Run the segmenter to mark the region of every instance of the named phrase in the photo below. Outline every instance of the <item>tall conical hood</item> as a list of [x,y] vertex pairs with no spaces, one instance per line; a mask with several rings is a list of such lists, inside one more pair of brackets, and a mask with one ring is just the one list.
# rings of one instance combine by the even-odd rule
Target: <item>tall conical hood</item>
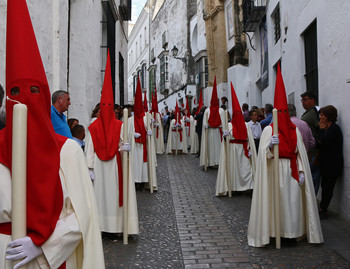
[[278,111],[278,122],[279,146],[279,156],[287,158],[291,158],[294,160],[291,160],[292,176],[298,181],[298,173],[296,163],[296,155],[295,153],[297,145],[296,127],[291,121],[289,116],[288,107],[285,88],[283,80],[279,62],[278,64],[276,80],[274,102],[274,106]]
[[144,107],[142,101],[142,95],[141,86],[139,78],[138,79],[135,96],[134,111],[134,117],[139,118],[144,116],[145,114]]
[[145,112],[148,112],[149,111],[148,107],[148,103],[147,99],[146,90],[144,93],[144,106]]
[[247,131],[244,119],[240,105],[233,86],[232,81],[231,83],[231,87],[232,107],[232,119],[231,124],[232,122],[232,127],[233,137],[238,140],[246,140],[247,138]]
[[141,137],[135,139],[135,142],[138,143],[143,144],[143,161],[147,163],[147,147],[146,142],[147,138],[146,137],[147,134],[143,118],[145,115],[144,106],[142,102],[142,97],[141,86],[139,78],[138,79],[137,86],[135,95],[134,114],[134,124],[135,132],[141,134]]
[[200,90],[200,97],[199,98],[197,112],[195,114],[197,115],[200,111],[203,105],[202,90],[201,88]]
[[[89,126],[89,130],[92,138],[95,152],[99,159],[103,161],[108,161],[116,157],[118,166],[118,175],[119,179],[122,179],[122,164],[120,155],[118,150],[119,148],[119,144],[122,122],[115,118],[114,107],[114,103],[112,83],[111,75],[110,54],[108,49],[107,57],[104,80],[100,103],[100,117]],[[123,202],[123,181],[119,180],[119,206],[122,206]]]
[[212,94],[211,99],[210,113],[209,117],[208,122],[211,127],[216,128],[220,127],[221,123],[221,120],[219,110],[219,102],[217,92],[216,79],[216,75],[214,78],[214,82]]
[[[54,131],[51,120],[50,105],[50,93],[44,69],[27,6],[25,0],[7,0],[7,27],[6,50],[6,95],[11,99],[27,105],[28,111],[27,144],[27,233],[36,245],[41,246],[50,236],[54,230],[63,205],[63,195],[59,176],[60,156],[60,150],[67,138],[57,135]],[[0,161],[12,171],[12,143],[13,111],[14,101],[6,100],[6,126],[0,133]]]
[[191,115],[189,106],[188,97],[186,99],[186,107],[187,113],[186,115],[189,119]]
[[180,124],[181,124],[180,117],[180,112],[178,104],[178,102],[176,99],[175,114],[175,124],[179,123]]
[[154,116],[156,119],[156,113],[159,113],[158,107],[157,96],[157,92],[156,87],[154,93],[152,96],[152,112],[154,112]]

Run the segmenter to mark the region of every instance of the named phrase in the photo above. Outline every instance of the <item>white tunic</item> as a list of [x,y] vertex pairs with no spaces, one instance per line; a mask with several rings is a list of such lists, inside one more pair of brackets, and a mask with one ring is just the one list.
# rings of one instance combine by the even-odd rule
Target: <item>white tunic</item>
[[[153,134],[152,136],[154,139],[154,141],[157,155],[158,154],[163,154],[165,150],[164,146],[164,142],[163,127],[162,121],[159,113],[156,113],[156,119],[155,123],[159,124],[158,125],[158,127],[157,127],[153,125],[153,131],[152,129]],[[158,131],[158,138],[157,135],[157,129]]]
[[[227,167],[228,169],[231,191],[243,191],[248,190],[253,188],[254,184],[254,177],[256,165],[256,160],[257,156],[253,136],[249,126],[246,122],[246,125],[248,137],[248,143],[247,147],[250,154],[249,159],[245,155],[243,144],[229,143],[229,157],[227,160],[226,146],[226,142],[223,142],[221,148],[220,161],[216,183],[216,196],[222,195],[226,195],[228,191],[226,171]],[[228,125],[230,133],[231,134],[225,138],[230,140],[234,139],[232,136],[232,125],[230,122]]]
[[[119,207],[119,180],[124,180],[119,178],[117,160],[116,156],[110,160],[106,161],[100,160],[95,152],[92,138],[89,133],[86,140],[86,159],[89,168],[94,170],[95,177],[94,184],[94,188],[99,215],[101,231],[112,233],[122,233],[124,229],[123,215],[124,211],[123,206]],[[137,206],[135,186],[133,181],[129,179],[128,184],[128,234],[138,234],[139,228]],[[123,134],[123,128],[120,133]],[[119,140],[122,141],[122,136]]]
[[[173,119],[170,124],[168,138],[167,148],[166,152],[167,154],[171,154],[173,149],[174,150],[182,150],[182,153],[188,153],[187,144],[187,140],[186,129],[184,124],[184,120],[180,120],[181,123],[181,127],[177,127],[178,132],[176,130],[175,123],[175,119]],[[180,141],[180,134],[179,130],[181,130],[182,137],[182,141]]]
[[[200,166],[204,166],[207,162],[207,166],[215,166],[219,164],[221,144],[221,139],[222,137],[219,128],[211,128],[209,127],[206,131],[205,125],[208,125],[208,121],[210,114],[210,108],[207,108],[204,113],[203,118],[203,125],[202,130],[201,145]],[[222,123],[223,122],[224,110],[221,108],[219,108],[219,112]]]
[[195,129],[195,127],[197,123],[194,119],[192,115],[191,114],[190,121],[190,146],[191,144],[190,153],[193,154],[197,154],[199,149],[199,140],[198,135]]
[[[311,173],[306,151],[299,131],[297,128],[297,159],[298,171],[304,172],[305,176],[305,182],[303,186],[299,186],[299,183],[291,176],[290,159],[279,158],[280,212],[281,221],[280,225],[281,237],[288,238],[296,238],[306,234],[309,243],[323,243],[323,237],[318,212]],[[272,133],[272,126],[266,126],[261,136],[258,156],[256,176],[254,188],[248,228],[248,244],[252,246],[260,247],[270,243],[270,237],[275,237],[274,209],[273,174],[273,155],[268,146]]]
[[[99,225],[97,208],[92,186],[85,160],[83,152],[79,146],[74,140],[68,139],[63,146],[60,153],[60,169],[59,173],[61,181],[64,198],[64,202],[61,214],[53,233],[47,241],[42,246],[43,254],[27,264],[27,269],[52,268],[57,268],[66,260],[66,269],[83,269],[105,268],[104,261],[102,243]],[[0,199],[0,223],[11,222],[11,178],[8,168],[0,163],[0,188],[1,192]],[[0,233],[0,268],[4,269],[8,269],[12,268],[12,262],[5,260],[7,244],[11,241],[11,237]]]
[[[143,144],[137,143],[136,144],[134,135],[135,131],[134,122],[134,117],[130,117],[128,120],[128,141],[131,145],[131,150],[129,156],[129,174],[131,179],[136,183],[149,183],[149,173],[152,168],[153,174],[154,175],[152,179],[154,189],[157,189],[156,163],[156,160],[149,163],[149,156],[147,156],[147,162],[143,162]],[[151,151],[153,147],[153,152],[150,152],[155,159],[155,153],[153,139],[150,139],[151,143]],[[146,115],[143,119],[146,127]]]

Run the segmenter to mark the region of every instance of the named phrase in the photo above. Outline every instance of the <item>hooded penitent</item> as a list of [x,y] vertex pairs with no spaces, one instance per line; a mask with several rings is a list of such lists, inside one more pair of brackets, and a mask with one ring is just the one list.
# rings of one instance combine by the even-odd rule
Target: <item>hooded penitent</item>
[[221,125],[221,119],[219,111],[219,102],[217,93],[216,80],[216,76],[214,79],[213,91],[212,92],[210,109],[210,113],[208,121],[210,127],[215,128],[219,128]]
[[144,106],[145,112],[148,112],[148,104],[147,100],[146,91],[144,93]]
[[146,136],[147,134],[144,123],[143,118],[145,115],[144,107],[142,103],[142,97],[141,86],[139,78],[138,79],[137,86],[135,95],[134,112],[134,123],[135,133],[138,133],[142,135],[138,138],[135,138],[135,142],[138,143],[143,144],[143,161],[147,163],[147,151]]
[[274,101],[274,106],[278,111],[278,124],[279,146],[279,154],[280,158],[289,158],[291,166],[292,172],[292,177],[299,181],[298,171],[297,166],[297,157],[296,152],[297,142],[296,127],[291,121],[289,115],[286,95],[285,88],[281,72],[280,65],[278,64],[276,81]]
[[[60,159],[60,150],[67,138],[55,134],[51,121],[50,102],[50,92],[27,6],[25,0],[8,0],[7,5],[7,27],[6,50],[6,94],[11,100],[6,100],[6,126],[0,133],[0,162],[6,166],[12,171],[12,129],[14,100],[26,105],[28,109],[27,148],[27,234],[37,246],[41,246],[50,236],[54,230],[63,205],[63,194],[59,175]],[[11,223],[0,224],[0,233],[10,233]]]
[[203,105],[202,90],[201,88],[200,92],[200,96],[199,99],[197,112],[195,114],[197,115],[200,111]]
[[[186,109],[187,113],[186,116],[189,120],[191,116],[189,107],[188,96],[186,99]],[[190,128],[190,122],[186,122],[186,126],[188,126]],[[188,135],[190,135],[190,130],[189,128],[189,132]]]
[[243,144],[244,150],[246,157],[248,157],[247,140],[248,138],[247,131],[240,104],[236,95],[232,82],[231,81],[231,85],[232,107],[232,121],[231,119],[232,127],[232,134],[234,138],[233,143],[238,143]]
[[[157,113],[159,114],[157,99],[157,91],[155,87],[154,96],[152,93],[152,111],[154,114],[154,120],[156,120],[157,114]],[[159,128],[157,128],[156,137],[157,139],[159,136]]]
[[[175,113],[175,125],[179,123],[181,125],[180,111],[179,108],[178,103],[176,100]],[[182,130],[183,129],[179,128],[176,130],[179,132],[180,138],[180,142],[182,142]]]
[[[99,159],[103,161],[108,161],[116,156],[117,160],[118,168],[118,175],[119,179],[122,179],[122,168],[121,157],[118,150],[119,146],[120,135],[122,122],[115,118],[111,76],[110,57],[109,50],[108,52],[105,73],[104,80],[101,97],[100,106],[100,117],[89,126],[89,130],[93,141],[94,149]],[[123,191],[122,184],[123,180],[119,180],[119,205],[122,206],[123,196],[122,198]]]

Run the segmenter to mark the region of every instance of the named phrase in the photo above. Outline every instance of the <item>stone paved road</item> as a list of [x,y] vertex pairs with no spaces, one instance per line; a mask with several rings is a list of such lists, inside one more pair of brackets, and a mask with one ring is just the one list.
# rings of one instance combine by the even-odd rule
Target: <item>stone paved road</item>
[[282,250],[276,250],[273,245],[262,248],[253,248],[248,246],[246,237],[251,198],[246,193],[238,196],[217,198],[214,194],[217,169],[210,169],[206,172],[199,168],[199,159],[190,155],[158,155],[158,192],[152,193],[137,192],[140,227],[140,235],[129,237],[129,245],[123,245],[121,237],[116,239],[105,237],[103,241],[107,268],[226,268],[350,268],[350,223],[332,214],[329,219],[322,221],[322,225],[326,242],[321,245],[310,245],[304,240],[298,242],[296,246],[282,245]]

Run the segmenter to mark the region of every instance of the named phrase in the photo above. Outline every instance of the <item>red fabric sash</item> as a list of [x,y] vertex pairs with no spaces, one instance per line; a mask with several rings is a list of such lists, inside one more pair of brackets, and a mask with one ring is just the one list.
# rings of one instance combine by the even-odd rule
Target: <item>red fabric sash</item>
[[299,178],[297,164],[297,155],[296,153],[292,156],[282,156],[280,153],[279,157],[283,159],[290,159],[290,166],[292,173],[292,177],[298,182],[299,182]]
[[182,142],[182,129],[176,129],[178,130],[174,129],[171,131],[176,132],[178,131],[180,136],[180,142]]
[[244,149],[245,156],[249,159],[248,148],[247,149],[248,143],[248,141],[246,140],[238,140],[234,139],[229,141],[231,142],[229,143],[236,144],[242,144]]

